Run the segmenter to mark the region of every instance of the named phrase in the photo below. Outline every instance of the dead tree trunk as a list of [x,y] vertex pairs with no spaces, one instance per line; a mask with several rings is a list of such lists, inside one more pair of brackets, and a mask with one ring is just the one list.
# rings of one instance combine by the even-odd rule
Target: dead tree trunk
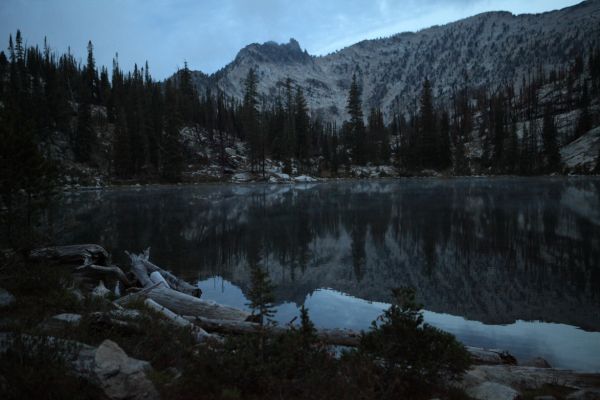
[[[224,334],[246,334],[259,332],[261,328],[259,324],[251,322],[213,319],[195,316],[183,316],[206,330],[206,331]],[[315,332],[317,336],[324,344],[354,347],[358,346],[360,342],[361,332],[343,329],[319,329]],[[516,364],[516,359],[505,351],[472,347],[467,348],[475,364]],[[275,335],[287,333],[290,328],[289,326],[267,326],[262,328]]]
[[173,289],[192,296],[200,297],[202,291],[196,286],[191,284],[156,265],[149,261],[150,248],[147,248],[142,254],[134,255],[127,253],[132,259],[133,264],[133,256],[137,257],[136,262],[142,265],[148,273],[159,272],[161,276],[165,279],[169,286]]
[[166,287],[160,283],[147,290],[143,290],[138,293],[131,294],[115,302],[120,305],[125,305],[131,301],[140,298],[148,298],[180,315],[198,316],[207,318],[216,319],[240,321],[244,321],[250,314],[246,312],[235,308],[217,304],[217,303],[200,299]]
[[79,245],[56,246],[50,247],[40,248],[33,250],[29,253],[29,258],[36,261],[52,261],[64,264],[82,264],[88,258],[96,264],[106,264],[109,258],[108,252],[102,247],[96,244],[83,244]]

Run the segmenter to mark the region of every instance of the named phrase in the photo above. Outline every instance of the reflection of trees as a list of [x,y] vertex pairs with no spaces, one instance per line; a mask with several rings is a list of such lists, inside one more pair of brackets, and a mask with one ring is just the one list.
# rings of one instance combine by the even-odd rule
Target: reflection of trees
[[[85,194],[73,201],[75,213],[60,220],[72,233],[63,242],[76,241],[101,242],[114,250],[118,261],[123,249],[136,250],[151,245],[155,260],[189,277],[220,274],[246,288],[247,263],[263,263],[279,286],[278,294],[281,298],[301,301],[307,292],[326,285],[367,299],[387,301],[388,286],[413,285],[428,308],[492,322],[509,322],[515,318],[555,320],[600,328],[600,317],[593,312],[600,304],[600,216],[593,214],[600,204],[600,181],[589,179],[583,180],[505,179],[492,181],[476,180],[406,180],[399,183],[361,182],[321,185],[305,189],[282,186],[222,186],[155,190],[106,192],[97,203],[88,202]],[[65,215],[64,210],[55,210],[54,215]]]

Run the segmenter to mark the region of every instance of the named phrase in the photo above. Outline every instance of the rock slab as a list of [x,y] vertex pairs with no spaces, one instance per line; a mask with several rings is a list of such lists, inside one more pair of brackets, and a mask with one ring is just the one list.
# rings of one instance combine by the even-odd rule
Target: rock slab
[[494,382],[484,382],[476,386],[472,387],[467,390],[467,394],[471,397],[478,400],[515,400],[520,399],[520,393],[511,387]]

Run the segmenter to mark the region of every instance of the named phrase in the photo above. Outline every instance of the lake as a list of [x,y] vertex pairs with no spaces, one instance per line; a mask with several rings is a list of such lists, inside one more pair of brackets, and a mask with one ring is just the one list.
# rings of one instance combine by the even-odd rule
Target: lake
[[389,303],[391,287],[410,286],[416,289],[427,322],[452,333],[467,345],[507,349],[522,362],[537,355],[546,358],[554,367],[600,372],[600,179],[571,177],[529,178],[477,178],[350,181],[289,185],[248,184],[244,185],[218,184],[129,188],[66,194],[47,213],[55,237],[61,238],[59,245],[80,242],[100,243],[113,253],[116,263],[126,263],[125,249],[138,252],[150,245],[152,261],[200,285],[206,299],[246,308],[245,292],[249,289],[249,265],[255,262],[267,268],[276,287],[277,309],[276,319],[282,324],[292,320],[304,303],[317,326],[366,329]]

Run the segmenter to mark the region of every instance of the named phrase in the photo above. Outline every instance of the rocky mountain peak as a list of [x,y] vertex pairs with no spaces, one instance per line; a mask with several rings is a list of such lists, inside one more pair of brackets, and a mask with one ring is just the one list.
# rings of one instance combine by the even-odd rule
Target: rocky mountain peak
[[417,111],[415,101],[418,97],[425,77],[431,81],[437,101],[448,102],[454,89],[464,86],[495,88],[507,82],[517,85],[534,70],[541,67],[548,71],[558,68],[567,68],[581,49],[587,49],[599,46],[600,0],[588,0],[578,5],[544,13],[514,15],[507,11],[487,12],[444,25],[435,26],[418,31],[401,33],[385,38],[366,40],[324,56],[310,56],[294,38],[285,43],[266,42],[262,44],[254,43],[241,50],[234,61],[207,79],[196,79],[196,85],[202,92],[208,87],[239,99],[243,98],[243,82],[250,68],[257,70],[259,81],[259,92],[273,95],[288,77],[297,85],[303,87],[311,113],[340,122],[346,118],[345,107],[348,89],[353,73],[357,74],[362,87],[364,112],[368,113],[371,107],[381,108],[387,121],[400,108],[402,112],[409,113]]
[[247,46],[240,51],[236,57],[236,62],[240,62],[245,59],[249,59],[257,63],[289,64],[290,63],[305,63],[311,60],[311,56],[307,52],[302,50],[297,40],[290,38],[289,42],[280,44],[273,41],[269,41],[262,44],[254,43]]

